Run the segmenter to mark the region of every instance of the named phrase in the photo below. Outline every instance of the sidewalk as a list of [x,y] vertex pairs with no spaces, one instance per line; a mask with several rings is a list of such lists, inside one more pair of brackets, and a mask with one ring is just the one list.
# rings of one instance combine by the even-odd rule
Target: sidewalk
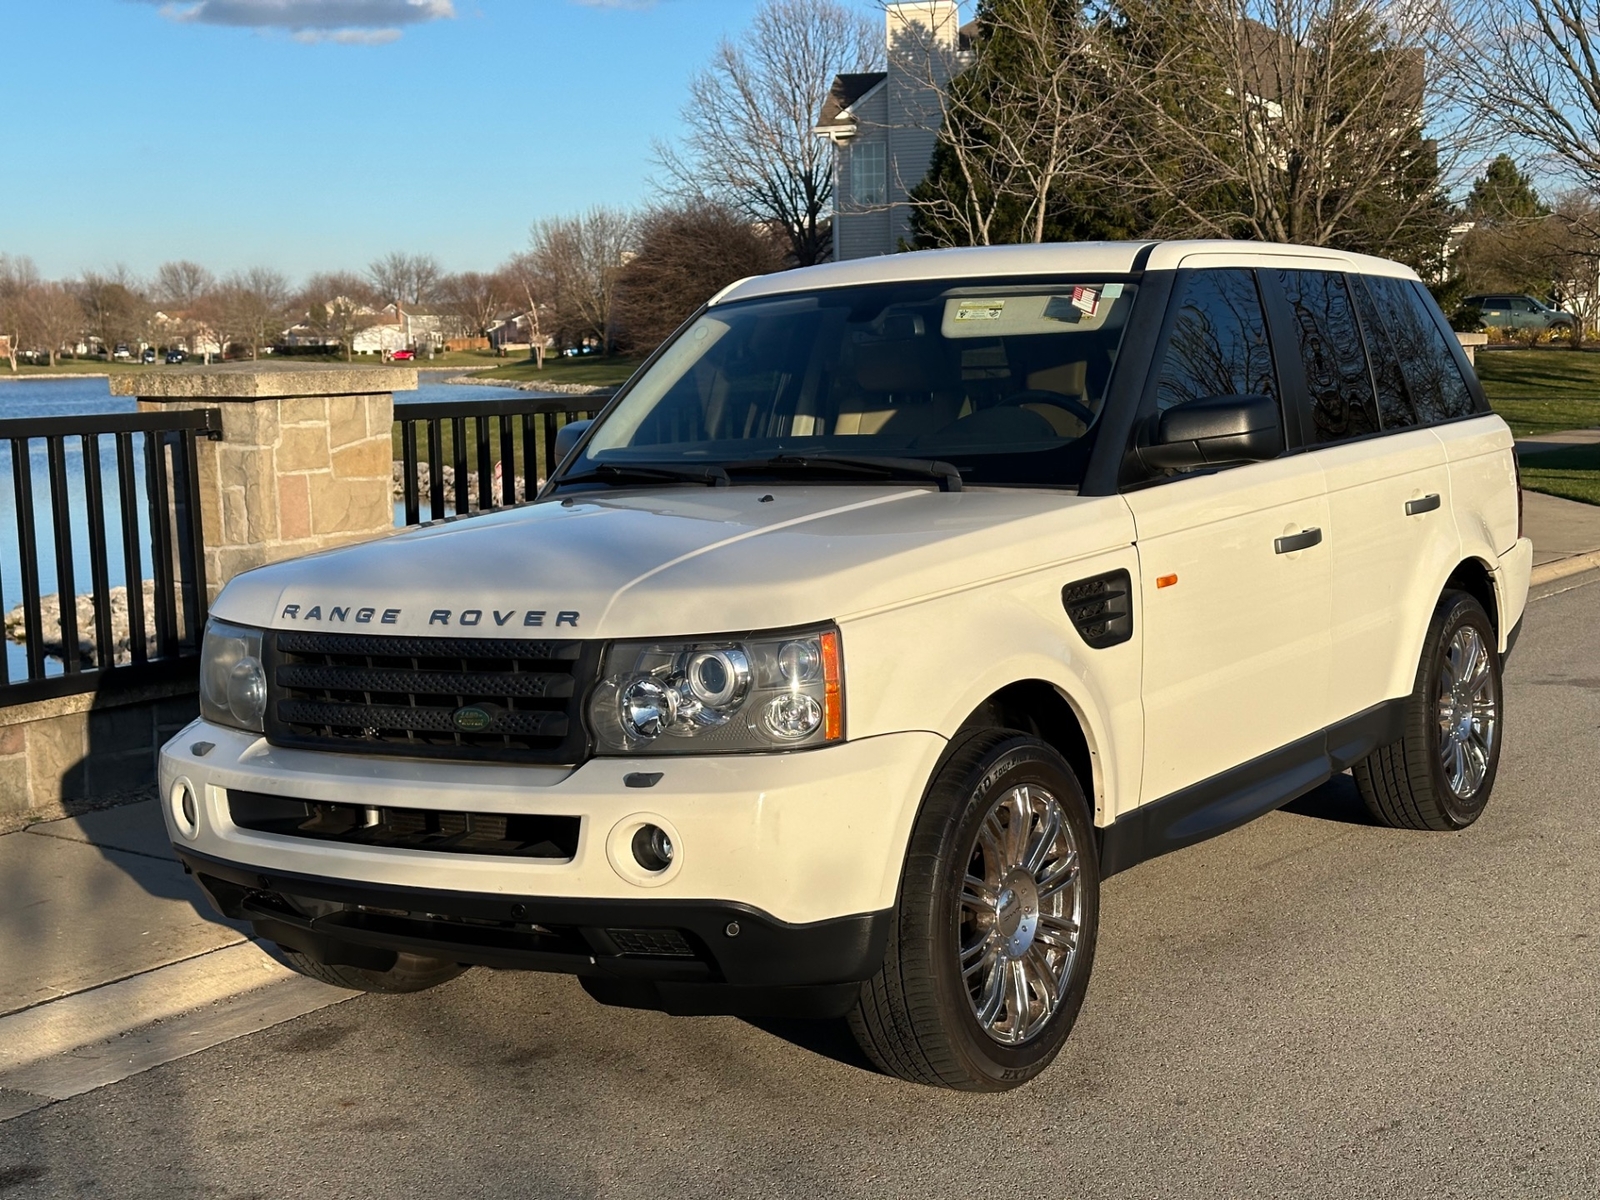
[[[1536,585],[1600,567],[1600,507],[1524,490],[1522,499],[1524,531],[1534,542],[1534,569],[1531,582]],[[1557,432],[1518,440],[1516,446],[1519,460],[1526,462],[1540,454],[1580,446],[1600,444],[1600,429],[1581,429]]]
[[245,929],[216,916],[173,856],[154,800],[31,826],[0,837],[0,1120],[8,1119],[235,1037],[345,999],[350,994],[294,974],[246,936]]

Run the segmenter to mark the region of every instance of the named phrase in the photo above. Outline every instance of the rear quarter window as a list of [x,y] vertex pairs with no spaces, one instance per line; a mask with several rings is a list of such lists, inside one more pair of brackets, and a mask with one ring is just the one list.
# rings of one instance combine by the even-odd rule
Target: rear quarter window
[[1370,276],[1365,279],[1397,355],[1420,423],[1431,424],[1473,415],[1478,408],[1461,371],[1454,348],[1446,341],[1447,331],[1434,317],[1429,302],[1425,301],[1419,283],[1392,277]]

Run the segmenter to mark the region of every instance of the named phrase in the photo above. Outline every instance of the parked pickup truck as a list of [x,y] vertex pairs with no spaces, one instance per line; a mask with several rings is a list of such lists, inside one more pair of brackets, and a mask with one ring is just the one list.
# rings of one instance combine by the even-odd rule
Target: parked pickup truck
[[973,1090],[1011,1088],[1051,1063],[1084,1003],[1105,877],[1261,816],[1348,768],[1376,818],[1395,829],[1461,831],[1484,811],[1501,754],[1502,668],[1523,616],[1532,556],[1521,525],[1513,445],[1430,295],[1405,266],[1328,250],[1225,241],[983,248],[897,255],[749,278],[720,292],[649,360],[594,421],[565,427],[561,465],[532,502],[242,574],[220,593],[203,642],[201,714],[161,755],[165,818],[177,851],[220,912],[248,921],[304,973],[351,988],[400,992],[441,984],[472,964],[573,973],[596,1000],[675,1012],[845,1016],[873,1062],[904,1079]]

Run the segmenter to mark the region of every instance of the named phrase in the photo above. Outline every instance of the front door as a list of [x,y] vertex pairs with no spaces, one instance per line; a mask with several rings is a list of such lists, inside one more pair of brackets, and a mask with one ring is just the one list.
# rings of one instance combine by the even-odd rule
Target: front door
[[[1329,525],[1324,480],[1313,455],[1290,454],[1273,461],[1153,480],[1124,492],[1135,520],[1143,617],[1145,744],[1141,804],[1159,799],[1319,731],[1326,724],[1331,574],[1324,532]],[[1280,394],[1254,272],[1210,269],[1180,272],[1156,378],[1145,399],[1148,412],[1215,395]]]

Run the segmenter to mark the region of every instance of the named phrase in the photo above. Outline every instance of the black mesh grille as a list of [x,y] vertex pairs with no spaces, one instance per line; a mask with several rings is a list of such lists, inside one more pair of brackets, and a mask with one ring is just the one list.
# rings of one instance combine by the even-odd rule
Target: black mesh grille
[[287,836],[365,845],[456,853],[570,860],[576,854],[580,825],[579,817],[518,814],[489,814],[439,810],[380,807],[298,800],[229,788],[228,801],[231,820],[241,828]]
[[597,670],[598,645],[588,642],[499,639],[391,637],[278,631],[267,638],[269,697],[266,734],[275,745],[451,759],[575,763],[587,756],[587,740],[579,710],[584,693]]
[[1092,648],[1106,648],[1127,641],[1132,635],[1131,579],[1128,570],[1118,570],[1065,585],[1062,590],[1062,604],[1085,643]]
[[675,929],[609,929],[606,931],[623,955],[638,956],[680,958],[691,958],[695,956],[695,951],[680,931]]

